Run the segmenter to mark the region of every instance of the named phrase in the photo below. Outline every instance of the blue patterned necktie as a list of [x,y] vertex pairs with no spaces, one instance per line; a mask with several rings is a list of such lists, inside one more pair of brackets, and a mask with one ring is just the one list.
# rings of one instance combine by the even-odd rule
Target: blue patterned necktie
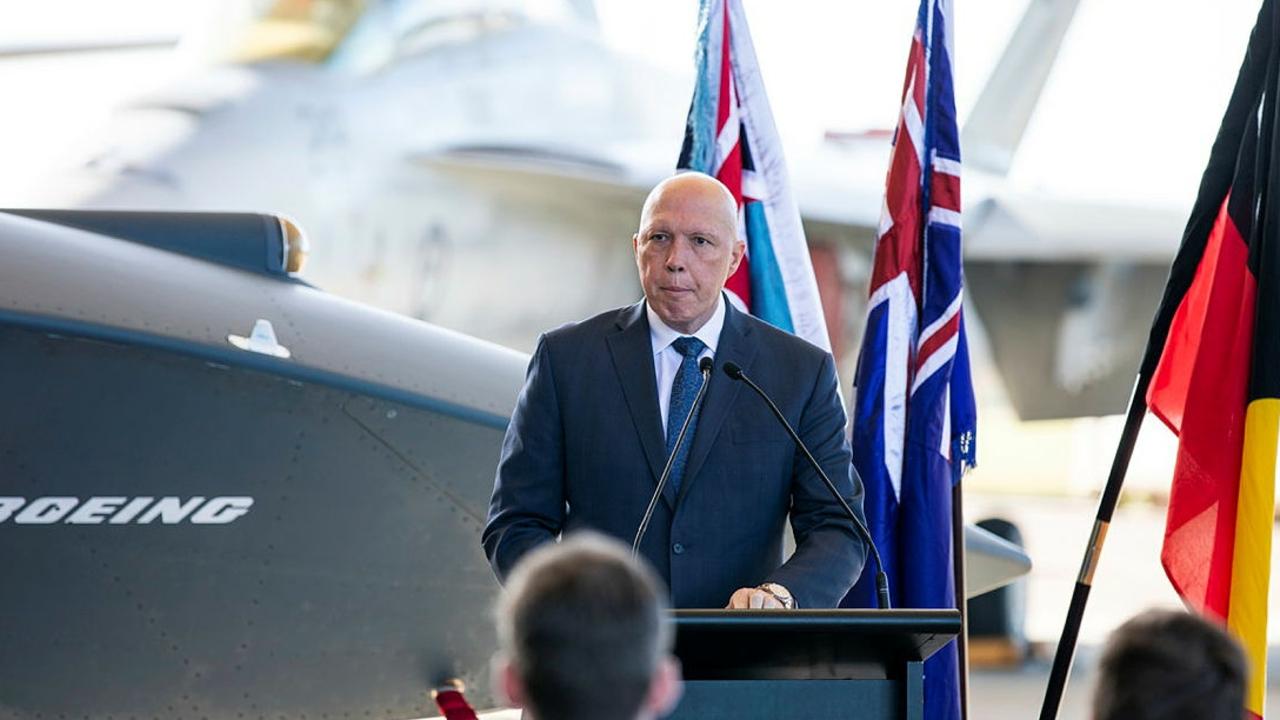
[[[697,337],[681,337],[672,342],[672,347],[682,355],[682,360],[672,384],[668,407],[666,441],[666,453],[669,458],[681,428],[701,385],[701,374],[698,368],[698,357],[707,346]],[[668,481],[678,494],[689,452],[694,436],[698,418],[696,413],[689,423],[688,430],[672,465]]]

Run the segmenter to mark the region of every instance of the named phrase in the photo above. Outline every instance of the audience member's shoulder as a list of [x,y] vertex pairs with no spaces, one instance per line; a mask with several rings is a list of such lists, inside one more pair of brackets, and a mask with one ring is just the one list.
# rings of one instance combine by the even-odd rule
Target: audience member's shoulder
[[627,320],[636,310],[636,305],[631,305],[608,310],[591,317],[562,325],[544,333],[544,339],[548,342],[554,344],[569,342],[602,335],[616,329],[619,323]]

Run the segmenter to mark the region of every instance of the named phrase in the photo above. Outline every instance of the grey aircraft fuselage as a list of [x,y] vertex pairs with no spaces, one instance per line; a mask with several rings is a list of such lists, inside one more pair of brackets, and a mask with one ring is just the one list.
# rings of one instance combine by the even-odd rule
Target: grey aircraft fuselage
[[[0,466],[0,557],[6,573],[0,605],[0,718],[108,717],[173,718],[419,717],[433,713],[427,689],[446,676],[467,680],[478,703],[489,704],[485,673],[494,642],[487,612],[497,587],[479,544],[498,448],[527,360],[519,353],[332,296],[283,275],[252,272],[116,238],[0,213]],[[289,358],[240,349],[228,336],[247,336],[259,319],[270,322]],[[262,249],[262,217],[246,215],[232,232],[248,232]]]

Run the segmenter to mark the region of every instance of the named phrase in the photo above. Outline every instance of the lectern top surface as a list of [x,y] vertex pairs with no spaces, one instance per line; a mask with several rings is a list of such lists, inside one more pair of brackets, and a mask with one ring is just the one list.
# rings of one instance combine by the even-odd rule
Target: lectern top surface
[[701,677],[801,678],[886,677],[907,662],[918,662],[930,656],[958,634],[961,624],[958,610],[678,610],[673,612],[676,628],[676,650],[688,673]]
[[703,629],[723,628],[737,630],[749,628],[765,631],[771,628],[792,630],[801,629],[845,630],[882,628],[896,632],[907,630],[957,634],[960,630],[960,613],[953,609],[894,609],[890,610],[856,609],[744,610],[712,609],[682,609],[671,612],[678,625]]

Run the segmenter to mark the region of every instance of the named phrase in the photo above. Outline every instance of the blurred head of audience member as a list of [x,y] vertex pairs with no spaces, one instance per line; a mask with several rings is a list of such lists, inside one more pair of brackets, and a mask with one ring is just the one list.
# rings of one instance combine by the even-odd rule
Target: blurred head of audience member
[[497,622],[501,651],[495,660],[494,680],[497,691],[535,720],[647,720],[667,713],[674,707],[681,693],[680,667],[671,653],[673,638],[666,612],[665,594],[654,574],[616,541],[585,532],[530,553],[511,574],[497,607]]
[[1132,618],[1114,631],[1106,644],[1098,669],[1098,679],[1093,701],[1094,720],[1175,720],[1210,719],[1235,720],[1243,717],[1247,669],[1246,659],[1238,643],[1219,626],[1193,613],[1168,610],[1151,610]]

